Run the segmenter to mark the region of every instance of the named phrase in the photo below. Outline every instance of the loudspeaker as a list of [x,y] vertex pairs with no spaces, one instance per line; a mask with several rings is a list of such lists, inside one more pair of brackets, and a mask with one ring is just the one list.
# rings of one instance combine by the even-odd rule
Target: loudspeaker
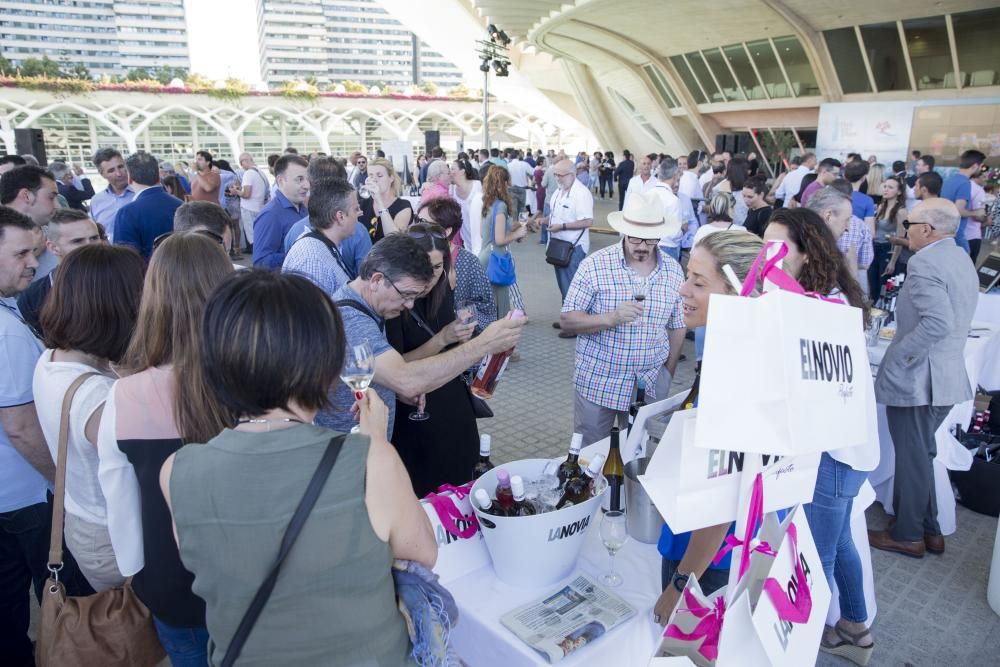
[[425,131],[425,150],[427,155],[430,155],[432,149],[440,146],[440,132],[436,130]]
[[30,154],[36,158],[41,166],[47,166],[47,161],[43,130],[34,128],[20,128],[15,130],[15,134],[16,150],[19,155]]

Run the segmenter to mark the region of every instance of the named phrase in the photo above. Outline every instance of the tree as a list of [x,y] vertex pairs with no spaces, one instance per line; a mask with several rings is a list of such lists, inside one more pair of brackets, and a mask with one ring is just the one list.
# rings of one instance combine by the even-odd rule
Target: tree
[[189,75],[188,71],[184,67],[179,67],[163,66],[165,67],[158,68],[155,73],[155,79],[166,86],[169,82],[176,78],[184,81]]
[[128,72],[125,78],[126,81],[142,81],[151,79],[152,77],[149,70],[145,67],[133,68]]
[[45,56],[42,59],[30,58],[24,60],[20,67],[20,72],[23,77],[31,77],[66,78],[57,61],[55,61]]
[[7,76],[12,75],[16,72],[16,68],[14,66],[9,60],[4,57],[0,56],[0,75],[5,75]]
[[77,63],[69,72],[69,77],[81,80],[91,80],[92,78],[91,74],[87,66],[81,63]]
[[437,84],[431,81],[426,81],[419,86],[422,91],[428,95],[435,96],[438,92],[438,88]]
[[471,93],[469,89],[465,85],[461,83],[451,89],[448,94],[451,97],[462,98],[466,98],[470,97]]
[[351,80],[346,80],[341,82],[344,87],[345,91],[349,93],[367,93],[368,88],[362,84]]

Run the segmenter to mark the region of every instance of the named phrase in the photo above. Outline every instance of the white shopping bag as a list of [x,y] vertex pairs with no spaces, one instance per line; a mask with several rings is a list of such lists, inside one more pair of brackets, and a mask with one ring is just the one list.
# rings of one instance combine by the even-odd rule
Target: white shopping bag
[[[777,552],[773,558],[765,557],[772,562],[753,611],[752,621],[761,645],[773,666],[815,664],[831,598],[831,594],[805,513],[798,507],[794,507],[776,531],[784,533],[778,548],[774,543],[775,537],[762,529],[761,539],[768,539]],[[754,589],[753,583],[747,582],[748,589]]]
[[472,482],[460,487],[442,486],[437,493],[432,493],[420,501],[431,523],[438,545],[438,557],[434,569],[443,584],[490,564],[490,559],[476,516],[472,510],[469,493]]
[[[702,413],[700,408],[674,413],[645,473],[638,478],[650,498],[673,532],[678,533],[734,521],[737,517],[740,495],[740,473],[747,458],[761,455],[719,449],[709,450],[695,447],[696,433],[705,425]],[[792,457],[768,457],[763,469],[764,485],[764,511],[768,512],[811,501],[821,454],[816,453]]]
[[[705,597],[695,577],[691,576],[665,628],[661,642],[654,655],[654,659],[669,656],[685,657],[700,667],[767,667],[768,660],[751,618],[751,603],[744,585],[738,584],[733,590],[728,585]],[[734,598],[731,603],[726,598]]]
[[700,421],[696,441],[697,447],[709,449],[731,448],[739,451],[791,455],[827,451],[864,443],[866,436],[867,395],[861,381],[869,369],[860,309],[837,303],[832,303],[778,289],[756,298],[712,294],[710,304],[699,398]]

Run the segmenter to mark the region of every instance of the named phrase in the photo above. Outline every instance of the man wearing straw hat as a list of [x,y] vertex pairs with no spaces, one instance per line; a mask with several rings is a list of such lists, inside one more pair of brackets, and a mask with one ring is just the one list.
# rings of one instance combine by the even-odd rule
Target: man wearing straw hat
[[619,243],[600,250],[583,260],[564,299],[560,321],[562,331],[577,335],[575,374],[575,431],[583,434],[585,445],[605,438],[617,417],[620,428],[624,426],[637,383],[640,379],[655,398],[666,397],[686,332],[678,293],[684,279],[679,264],[657,246],[661,238],[672,238],[679,230],[682,222],[675,215],[665,220],[663,204],[654,192],[642,192],[628,198],[623,211],[608,214],[608,224],[623,235]]

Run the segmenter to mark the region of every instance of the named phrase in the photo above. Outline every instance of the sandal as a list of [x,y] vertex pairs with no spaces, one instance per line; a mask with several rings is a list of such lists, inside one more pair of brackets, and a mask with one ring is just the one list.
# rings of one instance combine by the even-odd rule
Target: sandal
[[827,632],[823,632],[820,649],[826,653],[843,657],[860,666],[865,667],[870,660],[874,647],[874,643],[864,646],[859,645],[860,641],[871,634],[869,630],[856,633],[846,630],[839,623],[832,628],[837,639],[835,643],[828,642]]

